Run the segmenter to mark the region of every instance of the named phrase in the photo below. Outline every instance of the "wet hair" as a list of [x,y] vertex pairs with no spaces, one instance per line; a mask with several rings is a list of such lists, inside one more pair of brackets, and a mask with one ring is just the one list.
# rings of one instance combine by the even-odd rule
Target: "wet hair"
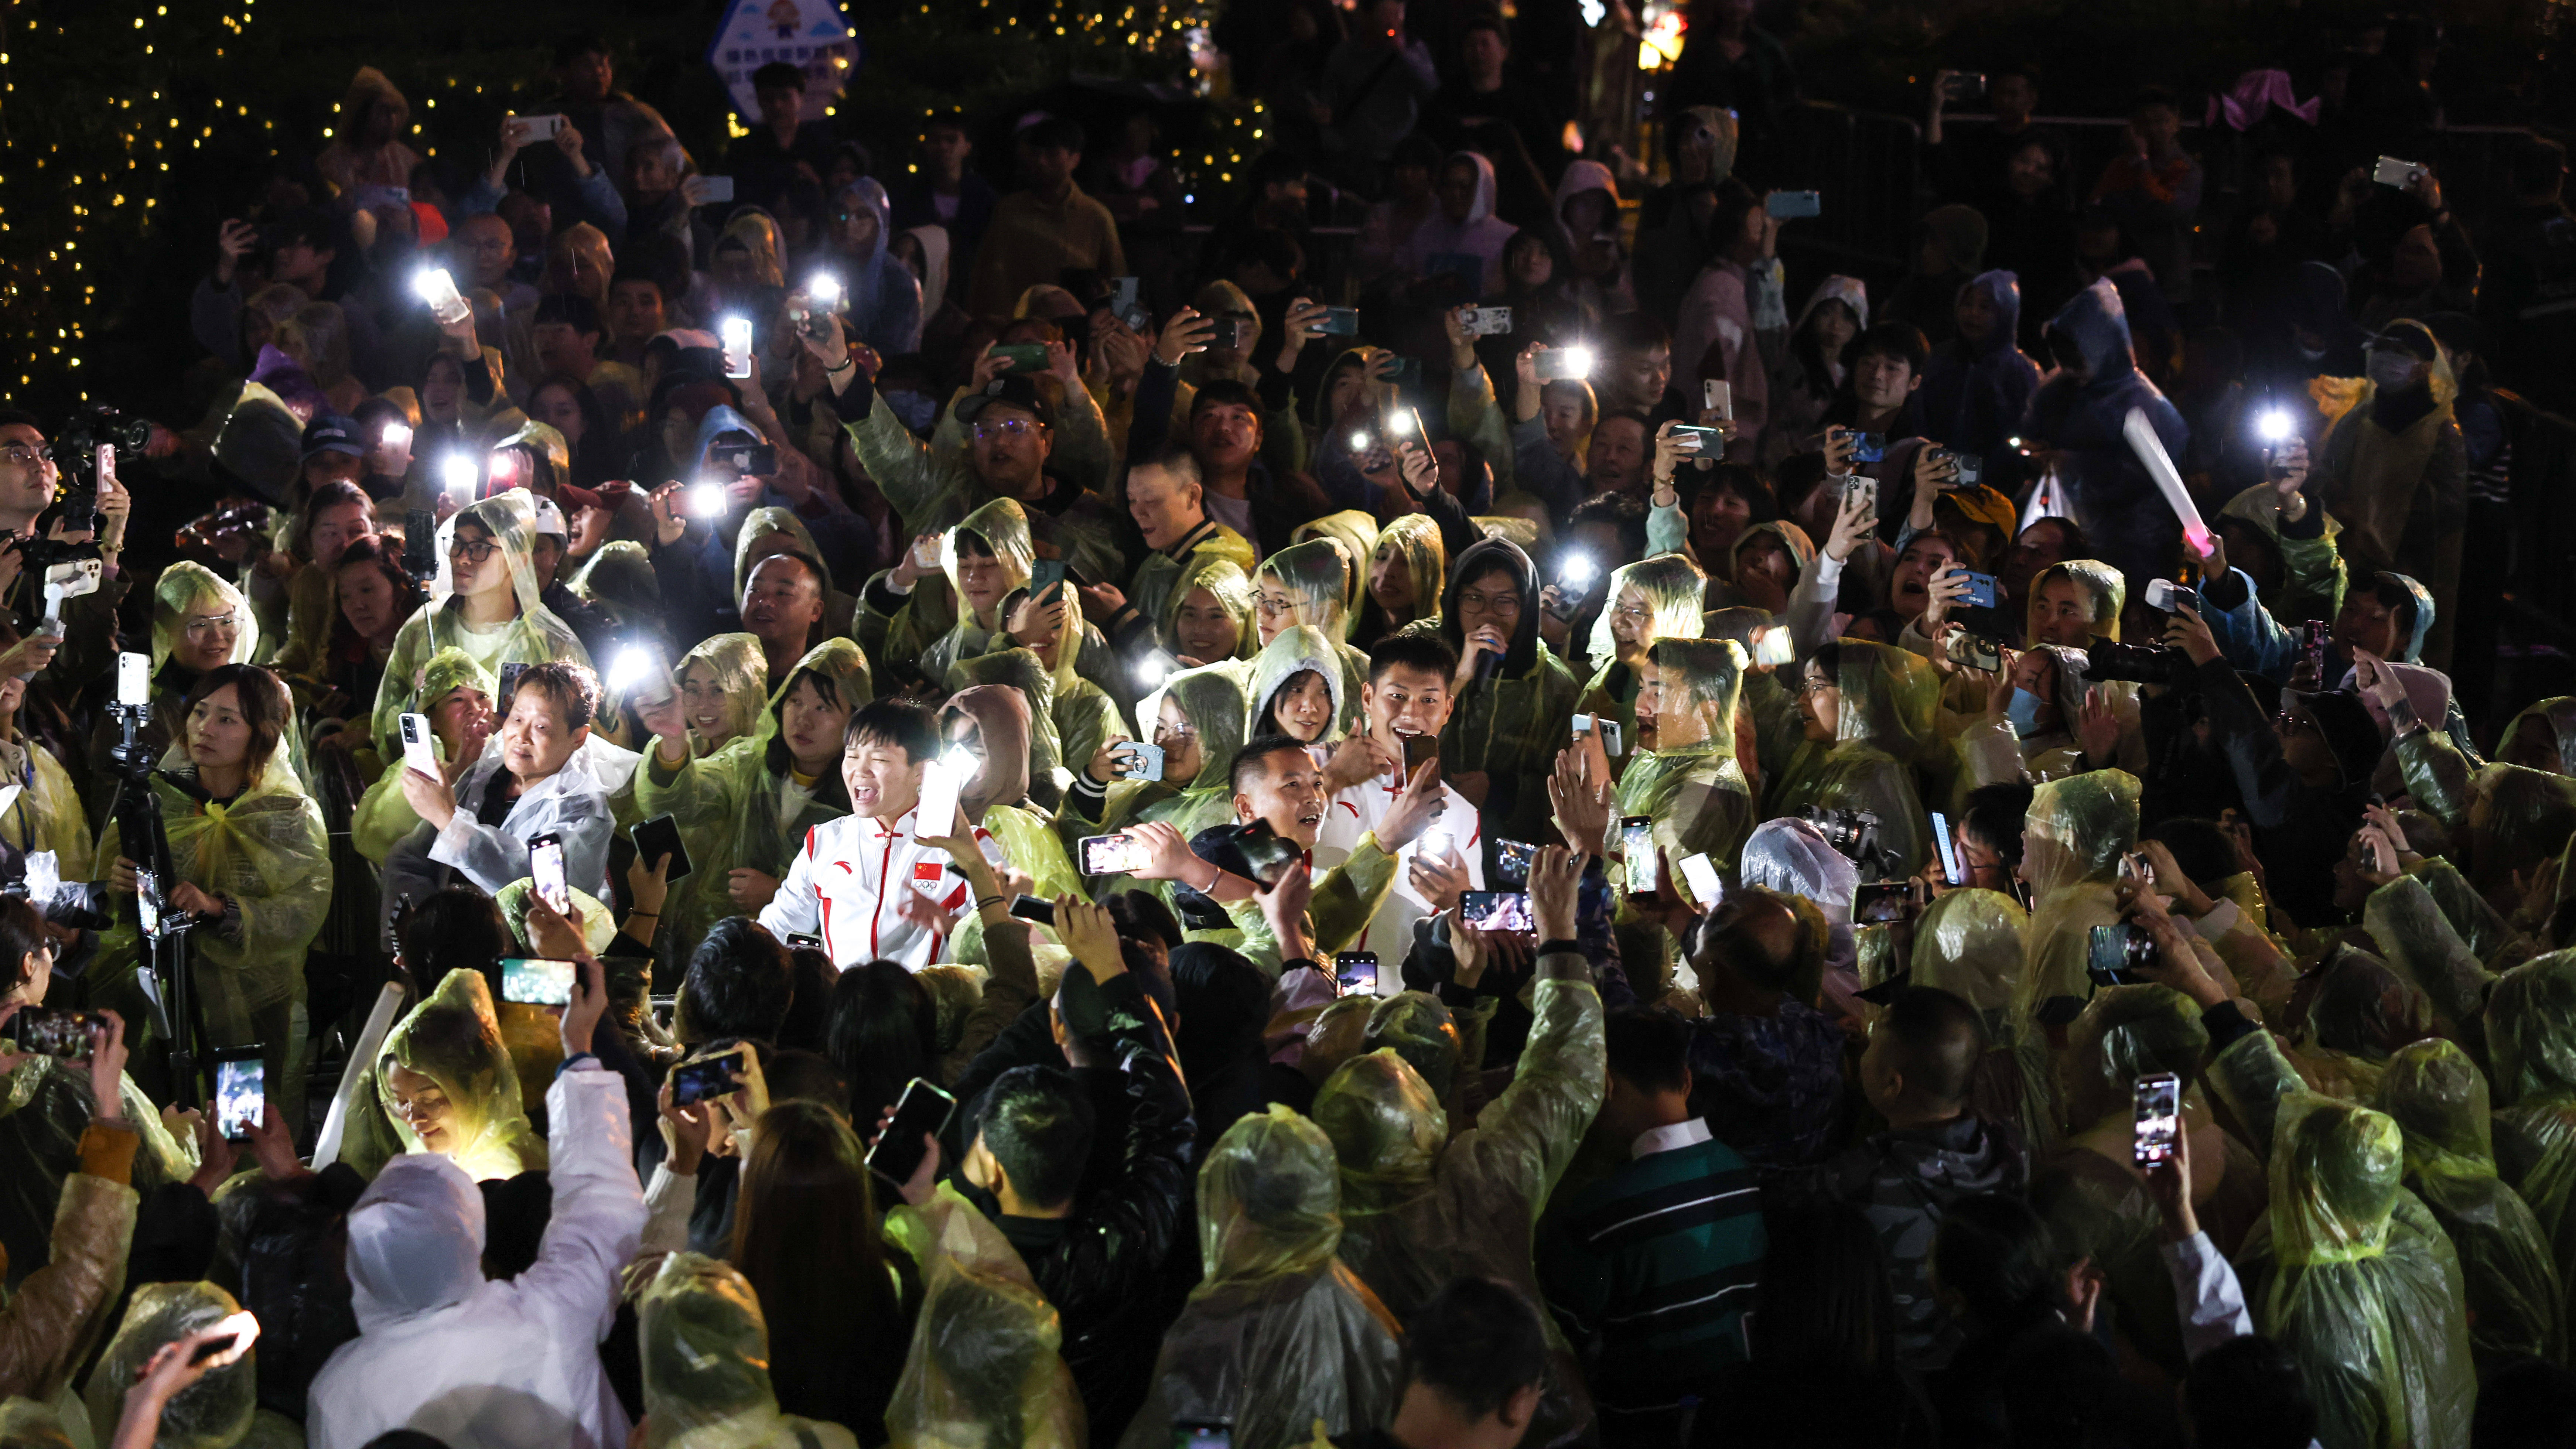
[[784,944],[749,917],[735,916],[718,920],[692,954],[681,983],[674,1019],[675,1034],[685,1042],[700,1043],[731,1036],[773,1043],[792,1005],[793,981]]
[[1069,1071],[1048,1065],[1023,1065],[1001,1074],[987,1090],[977,1109],[976,1131],[1019,1195],[1036,1206],[1052,1207],[1069,1201],[1075,1194],[1088,1159],[1095,1124],[1093,1107],[1086,1092]]
[[[930,712],[918,704],[883,698],[866,704],[853,712],[845,729],[845,749],[872,743],[905,750],[909,760],[915,764],[936,756],[941,744]],[[831,682],[818,678],[818,685],[829,691]]]
[[1230,766],[1229,777],[1230,789],[1236,794],[1244,793],[1247,778],[1257,770],[1266,774],[1268,767],[1267,761],[1277,755],[1293,752],[1303,756],[1308,747],[1306,743],[1282,734],[1270,734],[1255,737],[1244,744],[1237,752]]
[[1431,634],[1408,635],[1399,633],[1382,640],[1369,651],[1370,665],[1368,682],[1375,685],[1390,668],[1399,667],[1436,674],[1445,683],[1454,678],[1458,662],[1457,651],[1443,639]]
[[1685,1091],[1689,1081],[1688,1059],[1692,1028],[1677,1014],[1663,1007],[1627,1006],[1609,1013],[1605,1020],[1606,1065],[1611,1074],[1638,1087],[1657,1092]]
[[[1465,1277],[1452,1281],[1406,1319],[1398,1384],[1429,1387],[1470,1422],[1496,1415],[1514,1395],[1541,1382],[1549,1356],[1546,1335],[1537,1311],[1519,1291],[1492,1277]],[[1496,28],[1499,22],[1482,22],[1484,28]]]
[[550,660],[529,666],[516,677],[510,700],[504,702],[504,712],[513,707],[518,694],[534,689],[559,711],[568,729],[577,730],[588,726],[594,718],[599,696],[598,677],[586,666],[570,660]]

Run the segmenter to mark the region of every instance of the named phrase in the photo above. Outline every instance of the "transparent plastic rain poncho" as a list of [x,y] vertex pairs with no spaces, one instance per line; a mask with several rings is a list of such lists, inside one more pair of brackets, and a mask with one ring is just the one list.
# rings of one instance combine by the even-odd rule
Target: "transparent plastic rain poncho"
[[2141,785],[2135,777],[2119,770],[2101,770],[2039,785],[2027,816],[2022,872],[2031,889],[2033,904],[2015,1016],[2027,1023],[2040,1004],[2054,998],[2086,998],[2093,990],[2085,970],[2091,928],[2120,920],[2114,897],[2119,860],[2136,845]]
[[[0,815],[0,840],[23,853],[54,852],[61,880],[84,881],[93,878],[95,844],[83,804],[67,772],[49,747],[24,733],[0,746],[0,785],[19,784],[24,789]],[[16,751],[24,763],[12,771],[5,764],[9,751]]]
[[928,646],[919,662],[923,676],[936,681],[958,660],[985,653],[992,639],[1003,632],[1008,621],[997,616],[989,625],[975,618],[959,576],[958,543],[961,533],[973,533],[986,542],[1003,575],[998,599],[1028,585],[1035,556],[1030,527],[1021,505],[1011,499],[997,499],[968,513],[960,523],[940,536],[940,561],[955,608],[953,625]]
[[[836,590],[832,573],[809,529],[791,509],[775,506],[759,506],[748,512],[735,541],[733,573],[733,600],[739,602],[746,590],[753,567],[763,559],[785,551],[800,554],[818,566],[829,613],[829,600]],[[788,541],[782,546],[770,541],[782,537]]]
[[1802,753],[1783,779],[1771,814],[1798,815],[1810,808],[1864,810],[1877,814],[1880,846],[1896,853],[1899,877],[1921,871],[1929,853],[1928,825],[1914,782],[1914,766],[1934,744],[1940,680],[1925,660],[1900,648],[1844,637],[1829,646],[1836,654],[1835,680],[1840,695],[1835,741],[1824,752]]
[[[1450,562],[1436,521],[1426,514],[1406,514],[1389,521],[1377,537],[1375,553],[1392,549],[1406,563],[1414,594],[1413,612],[1416,620],[1437,616]],[[1361,564],[1362,588],[1373,566],[1374,554]],[[1371,598],[1369,608],[1377,607]]]
[[897,1207],[887,1215],[887,1234],[911,1253],[922,1272],[922,1301],[910,1348],[885,1415],[894,1449],[1081,1449],[1086,1437],[1082,1401],[1059,1354],[1061,1327],[1057,1313],[1039,1290],[1019,1254],[994,1224],[945,1184],[920,1208]]
[[[187,937],[197,995],[211,1043],[236,1046],[257,1041],[254,1012],[303,996],[305,953],[322,928],[334,888],[327,832],[320,810],[285,759],[283,740],[268,760],[254,762],[248,788],[229,805],[202,804],[165,776],[175,774],[194,782],[195,770],[183,743],[166,752],[153,779],[176,878],[234,901],[242,924],[238,942],[213,929],[192,930]],[[141,950],[140,932],[130,917],[122,916],[98,943],[102,960],[133,960]],[[110,819],[96,859],[107,862],[128,854],[117,822]]]
[[1830,846],[1809,822],[1800,818],[1780,817],[1765,821],[1749,835],[1738,861],[1739,884],[1746,887],[1758,887],[1811,901],[1824,917],[1834,938],[1828,954],[1846,963],[1850,956],[1851,913],[1858,882],[1857,866]]
[[1987,1051],[1971,1084],[1971,1110],[1986,1119],[2010,1121],[2020,1128],[2025,1142],[2047,1141],[2048,1131],[2035,1129],[2052,1109],[2053,1095],[2046,1089],[2046,1042],[2038,1033],[2023,1031],[2010,1008],[2022,967],[2028,916],[2016,899],[2001,892],[1967,887],[1946,892],[1930,903],[1914,926],[1909,983],[1949,991],[1977,1009],[1986,1031]]
[[1004,649],[962,660],[950,667],[943,682],[953,696],[976,688],[1001,687],[1017,691],[1029,709],[1023,727],[1013,733],[1021,741],[1024,770],[1020,794],[997,794],[994,799],[1016,799],[1034,793],[1042,805],[1056,800],[1059,790],[1055,776],[1065,759],[1056,729],[1053,708],[1056,684],[1035,652],[1024,647]]
[[2508,1144],[2504,1165],[2546,1235],[2563,1284],[2576,1279],[2576,1140],[2576,951],[2562,950],[2535,958],[2497,978],[2487,996],[2484,1018],[2492,1077],[2500,1105],[2494,1116]]
[[1309,1441],[1319,1420],[1327,1434],[1342,1435],[1382,1423],[1395,1407],[1398,1329],[1382,1305],[1336,1254],[1342,1236],[1338,1166],[1333,1145],[1319,1126],[1277,1104],[1237,1120],[1211,1149],[1198,1177],[1199,1238],[1205,1275],[1164,1340],[1148,1398],[1121,1442],[1129,1449],[1168,1449],[1175,1420],[1231,1420],[1234,1449],[1283,1449]]
[[1061,840],[1051,829],[1047,815],[1030,805],[1028,795],[1031,720],[1029,696],[1021,688],[997,684],[975,686],[953,695],[945,708],[973,716],[985,751],[984,767],[961,793],[961,805],[1001,846],[1010,864],[1033,877],[1032,891],[1047,900],[1066,893],[1082,899],[1086,894]]
[[808,671],[829,680],[842,708],[854,711],[873,697],[867,659],[855,640],[829,639],[809,650],[771,696],[754,732],[679,766],[667,784],[656,781],[663,768],[657,746],[633,775],[636,808],[645,818],[668,812],[683,831],[703,832],[722,842],[673,892],[668,903],[672,947],[684,960],[715,921],[740,913],[728,893],[729,869],[755,869],[783,881],[810,828],[848,813],[835,761],[810,792],[794,785],[786,745],[777,738],[784,703]]
[[1336,730],[1345,735],[1355,732],[1362,708],[1360,689],[1368,682],[1370,657],[1348,643],[1352,620],[1350,579],[1354,574],[1341,543],[1331,538],[1314,538],[1271,554],[1262,562],[1255,583],[1270,579],[1289,596],[1288,624],[1319,628],[1331,643],[1341,664],[1343,708],[1334,721]]
[[2306,996],[2305,1045],[2294,1053],[2304,1074],[2323,1093],[2366,1103],[2375,1095],[2384,1066],[2397,1048],[2431,1034],[2431,1009],[2428,997],[2369,951],[2344,944],[2331,948],[2323,963],[2298,981],[2293,997]]
[[[110,1439],[121,1416],[126,1395],[156,1350],[241,1311],[232,1294],[210,1282],[155,1282],[136,1287],[122,1321],[88,1380],[86,1397],[91,1423],[105,1428]],[[171,1398],[162,1410],[154,1449],[226,1449],[248,1435],[257,1407],[257,1346],[233,1363],[212,1371]]]
[[2564,1351],[2566,1308],[2561,1280],[2547,1240],[2523,1197],[2499,1180],[2492,1146],[2489,1089],[2483,1073],[2461,1048],[2448,1040],[2428,1039],[2403,1047],[2389,1059],[2374,1105],[2402,1127],[2408,1184],[2442,1224],[2460,1258],[2474,1350],[2483,1362],[2520,1354],[2558,1360]]
[[1246,713],[1243,681],[1230,665],[1217,664],[1175,673],[1138,705],[1139,734],[1150,742],[1158,731],[1162,701],[1175,698],[1198,738],[1202,765],[1191,781],[1113,783],[1104,815],[1103,829],[1115,829],[1143,821],[1162,821],[1174,825],[1186,839],[1207,826],[1233,818],[1230,764],[1242,745]]
[[[406,763],[398,747],[381,776],[366,789],[352,815],[352,844],[363,857],[381,866],[394,847],[421,822],[399,786]],[[498,710],[498,685],[492,674],[463,651],[451,648],[441,650],[424,665],[416,694],[417,712],[434,720],[437,708],[459,690],[481,692]],[[448,748],[444,741],[434,741],[434,748],[442,762],[447,762]],[[485,748],[500,749],[497,739],[488,739]]]
[[1291,533],[1296,545],[1321,540],[1337,545],[1347,566],[1343,586],[1344,609],[1339,621],[1339,636],[1346,639],[1357,619],[1366,591],[1366,577],[1381,533],[1374,516],[1359,510],[1343,510],[1300,525]]
[[167,567],[154,584],[151,638],[151,666],[156,677],[176,649],[188,617],[229,611],[237,624],[235,643],[226,663],[250,663],[257,651],[260,627],[250,603],[238,588],[201,565],[184,560]]
[[736,632],[712,635],[691,648],[672,671],[672,682],[680,682],[693,666],[708,674],[722,696],[722,738],[701,736],[694,720],[689,724],[693,751],[703,757],[728,742],[753,734],[759,729],[766,688],[766,658],[757,635]]
[[649,1449],[837,1449],[856,1444],[848,1429],[781,1413],[769,1378],[769,1338],[757,1294],[743,1274],[726,1263],[688,1251],[666,1255],[638,1297],[638,1343],[645,1411],[643,1444]]
[[1205,587],[1236,625],[1236,646],[1229,657],[1240,660],[1251,658],[1261,649],[1256,611],[1257,592],[1246,566],[1223,554],[1201,550],[1193,552],[1183,564],[1181,573],[1163,602],[1157,626],[1162,645],[1177,655],[1182,654],[1178,632],[1179,613],[1191,591]]
[[[2187,1366],[2170,1274],[2160,1254],[2164,1217],[2135,1173],[2078,1170],[2061,1174],[2035,1202],[2057,1230],[2066,1253],[2089,1255],[2103,1272],[2123,1330],[2142,1353],[2178,1377]],[[2171,1072],[2190,1087],[2208,1040],[2196,1005],[2176,991],[2157,985],[2131,985],[2100,990],[2069,1029],[2068,1049],[2058,1058],[2063,1079],[2064,1127],[2069,1134],[2116,1130],[2123,1145],[2129,1140],[2135,1079],[2148,1073]],[[2258,1165],[2249,1157],[2242,1166],[2251,1175]]]
[[627,539],[607,541],[572,570],[565,584],[576,596],[607,612],[613,628],[645,636],[660,632],[664,620],[659,581],[649,551],[641,544]]
[[1683,637],[1661,639],[1652,646],[1650,658],[1663,679],[1663,712],[1670,717],[1697,712],[1709,725],[1708,739],[1632,753],[1618,780],[1617,807],[1621,815],[1645,815],[1655,819],[1654,836],[1678,879],[1680,860],[1705,852],[1721,873],[1732,871],[1755,822],[1752,798],[1736,756],[1733,722],[1747,665],[1742,651],[1733,641]]
[[2538,701],[2526,707],[2511,720],[2499,738],[2496,755],[2499,759],[2511,758],[2526,743],[2519,738],[2527,730],[2545,736],[2551,748],[2541,751],[2558,773],[2576,775],[2576,696],[2559,696]]
[[30,1399],[14,1397],[0,1402],[0,1449],[75,1449],[62,1418],[51,1405],[38,1403]]
[[2290,1091],[2279,1102],[2269,1167],[2269,1240],[2240,1258],[2256,1330],[2282,1343],[2298,1362],[2319,1416],[2319,1441],[2338,1446],[2466,1445],[2476,1389],[2458,1260],[2438,1226],[2403,1187],[2404,1137],[2396,1121],[2376,1111],[2303,1091]]
[[2120,638],[2120,617],[2125,605],[2126,581],[2115,566],[2095,559],[2066,560],[2042,571],[2032,580],[2025,612],[2025,640],[2039,637],[2040,591],[2050,583],[2063,581],[2074,584],[2089,607],[2091,633],[2116,641]]
[[[1701,639],[1705,577],[1687,557],[1672,553],[1614,569],[1602,597],[1606,600],[1590,634],[1588,656],[1594,668],[1579,697],[1577,711],[1617,721],[1622,752],[1638,748],[1634,705],[1639,684],[1634,668],[1621,669],[1612,625],[1628,594],[1634,590],[1650,612],[1638,642],[1646,650],[1662,639]],[[1733,712],[1730,708],[1718,731],[1733,753]],[[1622,671],[1614,686],[1613,670]]]
[[1282,630],[1250,660],[1245,738],[1286,731],[1265,720],[1277,694],[1301,672],[1314,672],[1326,683],[1334,713],[1324,733],[1311,743],[1327,746],[1336,739],[1336,730],[1357,702],[1349,697],[1338,651],[1325,631],[1310,626],[1294,625]]
[[503,1038],[486,978],[476,970],[450,970],[430,997],[405,1016],[387,1037],[375,1063],[378,1104],[407,1153],[427,1150],[396,1108],[390,1072],[397,1065],[431,1079],[448,1099],[453,1146],[443,1153],[477,1181],[505,1178],[548,1165],[547,1143],[532,1128],[523,1107],[521,1085]]
[[2469,880],[2483,894],[2511,890],[2514,872],[2528,874],[2541,860],[2561,853],[2576,828],[2576,777],[2503,762],[2525,742],[2520,736],[2525,729],[2555,728],[2542,703],[2526,710],[2507,728],[2494,763],[2477,764],[2461,753],[2446,732],[2431,728],[2402,735],[2393,746],[2408,790],[2419,806],[2451,830]]
[[[534,526],[532,495],[516,490],[471,504],[439,526],[438,538],[439,573],[429,601],[400,627],[383,674],[372,727],[381,757],[399,757],[398,715],[414,709],[423,665],[442,649],[455,646],[496,674],[503,664],[566,660],[592,665],[588,653],[568,625],[539,602],[539,586],[530,555]],[[507,572],[518,613],[509,623],[489,633],[472,630],[465,625],[462,602],[454,595],[451,551],[456,527],[471,522],[487,531]]]

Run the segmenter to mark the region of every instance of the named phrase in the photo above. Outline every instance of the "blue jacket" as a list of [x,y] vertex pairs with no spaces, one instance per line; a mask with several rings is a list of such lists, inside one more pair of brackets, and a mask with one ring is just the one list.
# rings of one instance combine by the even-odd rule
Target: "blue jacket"
[[837,199],[842,206],[864,206],[876,213],[876,238],[867,254],[837,259],[846,270],[847,318],[850,328],[877,353],[890,358],[919,350],[923,310],[920,285],[909,268],[890,252],[891,209],[884,189],[873,179],[861,177],[843,190]]

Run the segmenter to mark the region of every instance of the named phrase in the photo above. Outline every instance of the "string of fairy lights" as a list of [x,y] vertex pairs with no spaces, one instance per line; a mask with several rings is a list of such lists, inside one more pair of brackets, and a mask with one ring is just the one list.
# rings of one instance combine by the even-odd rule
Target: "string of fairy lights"
[[[328,145],[352,63],[339,67],[309,58],[316,0],[212,0],[38,7],[13,0],[0,7],[0,391],[42,407],[118,397],[144,348],[107,346],[109,337],[147,331],[167,353],[181,327],[173,317],[138,317],[144,307],[183,308],[186,290],[212,258],[212,222],[195,212],[243,198],[209,196],[205,177],[255,171],[286,153]],[[867,52],[838,110],[863,135],[906,130],[937,115],[994,113],[1064,80],[1155,81],[1161,94],[1195,94],[1202,113],[1173,169],[1203,210],[1219,202],[1265,136],[1262,104],[1235,94],[1206,37],[1216,6],[1203,0],[1148,0],[1100,11],[1049,0],[975,0],[981,22],[962,26],[954,0],[928,0],[863,37]],[[466,146],[515,102],[540,96],[548,81],[524,37],[553,31],[538,25],[505,50],[480,28],[443,74],[423,77],[404,55],[421,53],[416,41],[387,37],[374,60],[415,105],[405,141],[435,159],[441,140]],[[329,10],[339,49],[355,55],[363,40],[347,34],[350,11]],[[691,36],[676,29],[648,39],[668,54],[690,54]],[[746,135],[742,118],[727,113],[727,134]]]

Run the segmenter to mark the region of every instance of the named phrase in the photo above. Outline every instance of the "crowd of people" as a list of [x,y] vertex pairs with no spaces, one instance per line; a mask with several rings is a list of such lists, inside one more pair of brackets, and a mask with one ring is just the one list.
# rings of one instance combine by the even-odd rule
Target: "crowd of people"
[[1796,66],[1746,0],[1698,6],[1639,160],[1633,17],[1297,0],[1216,27],[1276,131],[1203,237],[1147,111],[1103,138],[1067,115],[1025,115],[995,162],[966,116],[864,139],[811,120],[802,70],[757,71],[760,121],[720,163],[693,156],[590,36],[559,45],[547,98],[430,162],[391,79],[361,70],[322,145],[226,220],[190,311],[198,421],[0,411],[0,1155],[0,1444],[385,1449],[1754,1446],[2524,1447],[2565,1443],[2576,1392],[2576,698],[2517,699],[2492,664],[2519,416],[2556,404],[2576,339],[2563,149],[2522,136],[2484,217],[2454,217],[2421,143],[2440,114],[2422,37],[2399,28],[2325,78],[2258,72],[2209,109],[2146,91],[2099,174],[2077,175],[2031,70],[1964,55],[1930,79],[1919,247],[1895,276],[1829,275],[1800,240]]

